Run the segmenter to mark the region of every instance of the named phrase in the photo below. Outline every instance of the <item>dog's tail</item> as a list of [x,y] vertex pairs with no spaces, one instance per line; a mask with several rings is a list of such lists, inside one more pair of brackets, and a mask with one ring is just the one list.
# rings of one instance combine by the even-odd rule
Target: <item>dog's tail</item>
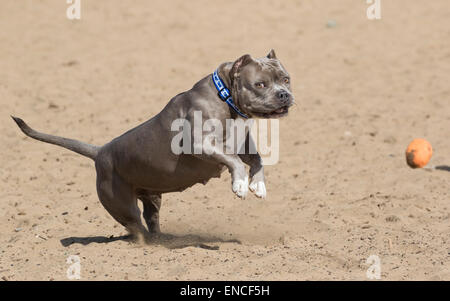
[[12,116],[11,116],[16,123],[23,132],[28,136],[37,140],[60,146],[95,160],[99,150],[99,147],[71,139],[60,137],[38,132],[29,127],[22,119]]

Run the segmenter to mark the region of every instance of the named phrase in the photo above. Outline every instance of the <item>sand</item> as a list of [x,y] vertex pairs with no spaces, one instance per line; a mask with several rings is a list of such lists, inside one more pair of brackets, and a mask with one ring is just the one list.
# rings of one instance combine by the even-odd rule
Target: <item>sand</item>
[[[450,213],[449,209],[450,157],[450,6],[447,0],[419,1],[382,1],[382,19],[374,22],[367,19],[365,1],[209,1],[205,0],[185,1],[98,1],[82,0],[81,20],[67,20],[65,1],[25,1],[3,0],[0,6],[0,139],[0,277],[4,280],[67,280],[68,256],[79,256],[81,280],[367,280],[368,257],[375,254],[380,260],[381,280],[450,280]],[[291,76],[297,104],[286,118],[280,119],[280,162],[266,168],[268,199],[261,200],[252,195],[243,201],[232,194],[229,173],[204,185],[199,184],[183,192],[163,195],[161,226],[166,237],[146,246],[138,245],[124,239],[125,229],[111,218],[98,201],[95,188],[94,162],[69,151],[24,137],[8,115],[20,116],[36,129],[101,145],[158,113],[173,96],[188,89],[224,61],[231,61],[246,53],[259,57],[266,55],[273,47]],[[424,137],[433,144],[434,154],[427,169],[409,169],[403,153],[411,139]]]

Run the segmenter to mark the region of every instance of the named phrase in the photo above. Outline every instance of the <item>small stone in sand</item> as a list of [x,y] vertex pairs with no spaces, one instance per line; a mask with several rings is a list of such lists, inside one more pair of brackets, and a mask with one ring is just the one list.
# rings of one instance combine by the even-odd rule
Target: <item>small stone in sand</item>
[[337,26],[337,22],[334,20],[329,20],[326,25],[328,29],[329,28],[335,28]]
[[386,217],[386,221],[389,222],[398,222],[400,220],[397,216],[393,215]]

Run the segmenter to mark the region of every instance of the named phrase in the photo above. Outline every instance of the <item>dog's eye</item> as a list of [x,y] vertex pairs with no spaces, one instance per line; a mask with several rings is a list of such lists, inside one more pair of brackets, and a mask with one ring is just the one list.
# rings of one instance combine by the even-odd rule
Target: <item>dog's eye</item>
[[266,86],[264,82],[259,82],[254,85],[258,88],[265,88]]
[[285,79],[284,77],[284,81],[287,85],[288,84],[290,83],[290,79],[286,77]]

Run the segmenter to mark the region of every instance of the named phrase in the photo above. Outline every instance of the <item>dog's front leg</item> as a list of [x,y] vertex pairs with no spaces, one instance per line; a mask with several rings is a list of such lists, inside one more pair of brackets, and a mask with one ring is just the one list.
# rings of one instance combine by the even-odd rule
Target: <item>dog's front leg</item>
[[232,190],[237,196],[241,198],[245,198],[248,192],[249,183],[248,180],[248,176],[246,171],[245,166],[238,154],[228,154],[224,153],[223,149],[212,145],[207,143],[202,143],[202,145],[193,143],[193,146],[195,151],[193,155],[198,158],[211,162],[225,165],[228,169],[231,175],[232,179]]
[[204,153],[195,155],[195,156],[207,161],[212,162],[219,163],[225,165],[228,169],[231,175],[232,179],[232,190],[237,196],[241,198],[245,198],[248,192],[249,183],[248,178],[244,164],[238,155],[231,155],[222,153],[218,151],[210,155]]
[[239,156],[244,163],[250,167],[250,182],[249,189],[254,192],[257,197],[261,198],[265,198],[267,193],[266,192],[265,180],[264,173],[264,169],[262,164],[262,160],[259,154],[256,150],[256,147],[252,138],[250,134],[247,134],[245,145],[245,149],[241,150]]

